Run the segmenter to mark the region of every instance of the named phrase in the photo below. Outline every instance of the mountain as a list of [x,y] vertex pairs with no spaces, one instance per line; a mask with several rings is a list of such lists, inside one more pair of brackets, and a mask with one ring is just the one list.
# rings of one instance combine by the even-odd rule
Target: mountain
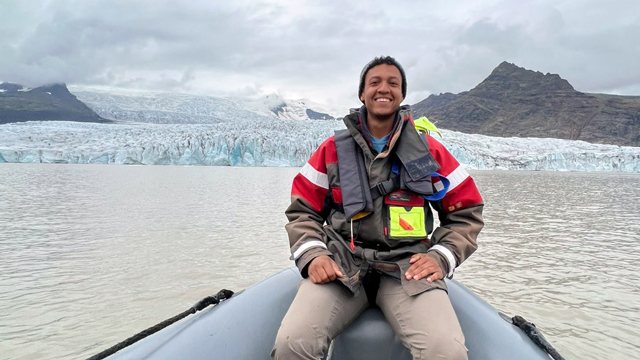
[[229,119],[252,119],[256,121],[263,121],[267,119],[300,120],[336,120],[340,112],[323,105],[315,103],[306,99],[292,100],[284,99],[276,94],[267,95],[257,99],[235,98],[225,98],[199,95],[136,91],[108,88],[77,86],[71,86],[70,90],[81,100],[102,117],[125,122],[167,123],[215,123]]
[[456,94],[447,93],[431,96],[412,106],[415,117],[426,116],[439,127],[467,133],[506,137],[545,137],[630,146],[640,146],[640,96],[623,96],[585,93],[576,91],[570,83],[558,75],[527,70],[507,62],[503,62],[484,80],[471,90]]
[[239,99],[235,101],[247,108],[271,117],[275,115],[277,118],[295,120],[336,120],[344,116],[339,110],[330,108],[324,105],[313,102],[307,99],[300,99],[294,100],[284,99],[276,94],[270,94],[257,99]]
[[102,118],[94,112],[70,93],[65,84],[55,84],[43,86],[32,89],[25,88],[21,85],[9,83],[4,83],[0,84],[0,124],[15,122],[42,120],[58,120],[88,122],[107,122],[107,120]]

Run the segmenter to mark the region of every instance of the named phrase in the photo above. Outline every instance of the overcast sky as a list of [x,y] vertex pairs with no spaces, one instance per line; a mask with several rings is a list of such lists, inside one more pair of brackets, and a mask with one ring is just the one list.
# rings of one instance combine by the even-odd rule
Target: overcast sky
[[359,73],[364,65],[376,55],[395,56],[406,69],[408,80],[407,103],[415,103],[433,93],[467,91],[489,75],[492,69],[505,60],[529,69],[560,74],[579,91],[640,95],[640,0],[465,0],[387,1],[301,0],[279,1],[210,0],[204,1],[154,0],[0,0],[0,80],[21,83],[31,87],[54,82],[227,96],[256,96],[274,92],[289,98],[305,98],[339,107],[358,106],[357,91]]

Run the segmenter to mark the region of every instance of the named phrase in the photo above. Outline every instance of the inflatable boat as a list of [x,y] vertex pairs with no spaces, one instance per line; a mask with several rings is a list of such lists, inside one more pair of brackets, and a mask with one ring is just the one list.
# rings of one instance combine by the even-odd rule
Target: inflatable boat
[[[90,359],[106,358],[111,360],[149,359],[149,360],[171,359],[216,360],[233,359],[268,360],[281,321],[296,293],[301,276],[296,268],[289,268],[230,297],[217,305],[188,316],[110,355],[106,351]],[[447,280],[449,295],[466,338],[469,360],[548,360],[551,356],[536,343],[536,338],[527,335],[526,324],[530,325],[530,330],[536,333],[534,324],[526,323],[525,326],[515,326],[513,319],[503,315],[468,289],[454,280]],[[379,309],[369,308],[354,323],[333,341],[326,358],[331,360],[408,360],[412,357],[396,337]]]

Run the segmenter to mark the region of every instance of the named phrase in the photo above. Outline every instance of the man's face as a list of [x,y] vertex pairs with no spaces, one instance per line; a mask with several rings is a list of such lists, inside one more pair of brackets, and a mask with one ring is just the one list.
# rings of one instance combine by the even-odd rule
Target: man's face
[[394,116],[400,105],[403,100],[402,91],[402,78],[399,69],[392,65],[382,64],[374,67],[369,70],[366,75],[364,89],[360,99],[366,106],[368,113],[381,120]]

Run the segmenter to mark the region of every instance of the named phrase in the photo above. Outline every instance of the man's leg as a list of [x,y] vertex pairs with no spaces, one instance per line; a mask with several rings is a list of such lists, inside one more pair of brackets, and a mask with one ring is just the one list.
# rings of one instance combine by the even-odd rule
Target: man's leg
[[414,360],[432,359],[467,360],[467,350],[464,344],[464,336],[448,296],[446,292],[438,289],[430,290],[414,296],[407,295],[399,280],[386,276],[382,276],[377,297],[377,303],[400,340],[410,351]]
[[369,305],[364,290],[360,291],[359,296],[353,296],[348,289],[335,281],[325,284],[315,284],[308,278],[301,281],[297,294],[282,322],[271,355],[273,359],[283,359],[287,360],[302,359],[322,359],[328,348],[329,342],[338,335]]

